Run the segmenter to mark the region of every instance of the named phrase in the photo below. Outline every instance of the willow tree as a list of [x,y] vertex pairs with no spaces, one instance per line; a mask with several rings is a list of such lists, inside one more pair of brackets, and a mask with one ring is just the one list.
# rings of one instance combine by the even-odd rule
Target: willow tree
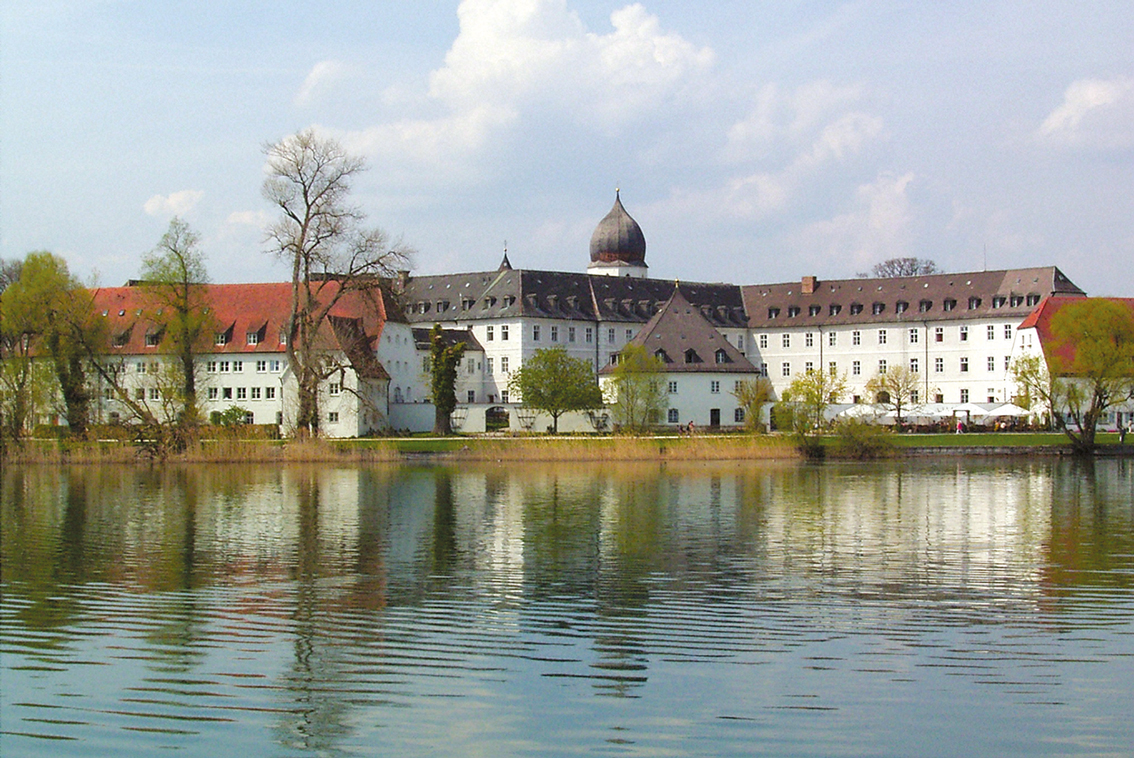
[[161,341],[175,356],[178,380],[177,393],[180,405],[176,415],[180,426],[192,426],[199,421],[196,383],[198,366],[197,355],[202,339],[211,332],[212,318],[208,307],[207,288],[208,277],[203,254],[199,247],[199,236],[180,218],[175,217],[156,247],[142,258],[142,284],[149,296],[152,311],[149,316],[159,329]]
[[286,330],[286,351],[297,389],[296,430],[307,435],[319,433],[318,390],[321,382],[344,369],[342,364],[334,359],[324,346],[329,340],[328,317],[337,304],[351,293],[380,287],[381,280],[407,265],[409,250],[390,240],[382,230],[365,226],[366,215],[349,200],[353,181],[366,168],[363,158],[348,153],[337,141],[308,129],[266,146],[267,174],[262,187],[263,196],[279,210],[279,218],[267,231],[270,252],[285,261],[291,269],[291,301]]

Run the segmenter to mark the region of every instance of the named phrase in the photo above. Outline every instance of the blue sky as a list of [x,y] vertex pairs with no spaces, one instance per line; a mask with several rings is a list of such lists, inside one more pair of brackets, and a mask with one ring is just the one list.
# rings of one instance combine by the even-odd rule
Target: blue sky
[[0,12],[0,258],[45,248],[64,256],[79,276],[113,286],[137,275],[141,256],[155,245],[175,212],[200,232],[214,282],[285,279],[285,267],[263,252],[262,228],[273,216],[260,194],[266,143],[313,125],[367,158],[370,169],[356,184],[354,197],[372,221],[416,249],[415,272],[495,269],[506,243],[515,267],[583,271],[591,233],[612,204],[615,187],[646,234],[652,277],[749,283],[852,276],[889,257],[931,257],[949,271],[1056,264],[1091,294],[1134,296],[1134,4],[1127,2],[720,2],[553,0],[272,3],[6,0]]

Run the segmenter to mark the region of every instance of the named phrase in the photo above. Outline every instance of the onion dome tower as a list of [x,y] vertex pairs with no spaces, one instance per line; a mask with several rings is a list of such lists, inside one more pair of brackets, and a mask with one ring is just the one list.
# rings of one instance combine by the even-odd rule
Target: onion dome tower
[[648,268],[645,262],[646,241],[639,225],[625,210],[620,199],[620,193],[616,189],[616,198],[612,209],[600,222],[593,233],[590,243],[590,263],[588,267],[588,274],[642,278],[646,277]]

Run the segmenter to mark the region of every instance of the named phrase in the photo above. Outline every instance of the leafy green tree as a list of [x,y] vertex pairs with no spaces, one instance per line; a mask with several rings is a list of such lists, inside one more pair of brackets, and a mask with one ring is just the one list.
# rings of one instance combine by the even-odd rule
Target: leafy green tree
[[764,427],[761,420],[764,407],[773,401],[775,392],[771,381],[765,377],[760,377],[739,382],[732,393],[744,411],[744,422],[746,431],[758,431]]
[[1094,450],[1097,424],[1111,407],[1134,399],[1134,311],[1120,302],[1099,298],[1085,298],[1062,305],[1049,322],[1052,344],[1044,346],[1050,375],[1055,377],[1054,422],[1068,435],[1076,452],[1089,453]]
[[440,324],[435,324],[430,332],[430,373],[432,401],[435,407],[434,434],[444,436],[452,434],[451,415],[457,404],[455,390],[458,366],[466,350],[466,343],[462,341],[452,342],[447,341]]
[[878,374],[867,381],[865,388],[868,393],[873,396],[876,402],[894,412],[897,424],[901,426],[903,409],[907,410],[915,403],[914,399],[924,385],[924,381],[919,373],[914,372],[904,366],[891,366],[886,372]]
[[142,258],[141,278],[152,305],[149,317],[160,328],[162,345],[175,355],[180,379],[177,394],[181,406],[176,413],[178,424],[192,427],[200,421],[197,394],[197,354],[201,340],[213,331],[206,286],[208,279],[204,256],[199,247],[199,236],[180,218],[175,217],[170,222],[168,229],[154,249]]
[[380,288],[381,281],[405,266],[410,251],[388,237],[381,229],[364,227],[365,215],[349,201],[352,180],[366,168],[362,158],[349,154],[336,140],[319,136],[310,128],[265,147],[268,174],[261,189],[265,198],[280,211],[279,219],[268,231],[270,251],[290,265],[292,293],[287,328],[287,356],[298,386],[296,428],[304,434],[318,434],[319,425],[319,384],[345,367],[321,347],[330,312],[350,293]]
[[592,365],[589,361],[573,358],[562,348],[539,349],[513,374],[509,382],[509,390],[519,397],[523,405],[545,412],[553,418],[553,433],[558,433],[558,418],[566,412],[590,410],[601,407],[603,403],[602,393],[597,385]]
[[[92,294],[69,272],[66,261],[48,251],[28,253],[19,270],[19,278],[5,289],[3,321],[9,342],[20,346],[15,350],[26,360],[30,360],[37,347],[51,359],[59,391],[63,401],[62,411],[73,434],[82,435],[87,430],[90,414],[90,396],[86,373],[86,346],[94,339],[100,324],[94,317]],[[19,369],[14,375],[17,396],[27,391],[26,379],[32,375],[27,371]],[[25,399],[16,399],[17,415],[26,415]]]
[[845,375],[832,374],[824,371],[809,371],[794,378],[788,389],[788,395],[797,406],[798,410],[794,417],[796,431],[805,434],[818,430],[825,425],[824,414],[828,406],[838,402],[847,391],[847,380]]
[[657,423],[668,404],[668,397],[662,385],[665,367],[663,362],[640,345],[630,344],[621,351],[617,362],[611,372],[611,396],[615,423],[621,430],[634,433],[640,433]]
[[1019,394],[1013,401],[1037,415],[1043,414],[1047,419],[1050,426],[1063,430],[1062,417],[1057,419],[1054,410],[1062,405],[1061,394],[1064,388],[1062,383],[1057,380],[1048,369],[1046,360],[1039,353],[1016,357],[1011,366],[1011,372]]

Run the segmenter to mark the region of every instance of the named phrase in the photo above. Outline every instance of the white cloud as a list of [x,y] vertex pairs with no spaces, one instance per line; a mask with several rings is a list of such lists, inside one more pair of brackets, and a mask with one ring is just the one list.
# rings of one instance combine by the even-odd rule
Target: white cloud
[[167,196],[155,195],[146,201],[143,207],[144,211],[149,215],[157,217],[164,216],[183,216],[193,211],[205,193],[198,190],[182,190],[171,194]]
[[294,100],[295,105],[301,107],[308,105],[317,94],[343,77],[347,70],[346,66],[342,62],[335,60],[327,60],[316,63],[308,74]]
[[891,258],[911,255],[913,239],[913,213],[907,192],[915,177],[911,172],[903,175],[881,174],[870,184],[861,185],[856,191],[853,210],[830,219],[814,223],[804,228],[798,236],[798,247],[816,262],[830,269],[836,260],[840,266],[851,263],[859,270],[863,270],[873,263]]
[[271,222],[271,217],[266,211],[238,211],[229,214],[226,220],[227,224],[235,226],[247,226],[262,229],[268,226]]
[[1036,138],[1043,142],[1073,146],[1104,148],[1127,148],[1134,145],[1134,77],[1121,77],[1109,80],[1084,79],[1073,82],[1065,91],[1063,103],[1049,114],[1036,132]]

